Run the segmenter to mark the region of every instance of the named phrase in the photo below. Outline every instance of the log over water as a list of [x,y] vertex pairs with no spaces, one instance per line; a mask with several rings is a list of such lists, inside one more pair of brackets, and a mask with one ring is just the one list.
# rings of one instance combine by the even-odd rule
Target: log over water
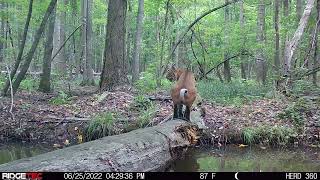
[[171,161],[180,156],[183,151],[189,146],[195,143],[197,138],[198,129],[196,125],[180,120],[171,120],[163,124],[148,128],[135,130],[124,134],[106,137],[93,141],[57,150],[29,158],[25,158],[0,165],[0,171],[9,171],[13,172],[22,171],[24,172],[29,171],[108,171],[163,171],[169,165]]

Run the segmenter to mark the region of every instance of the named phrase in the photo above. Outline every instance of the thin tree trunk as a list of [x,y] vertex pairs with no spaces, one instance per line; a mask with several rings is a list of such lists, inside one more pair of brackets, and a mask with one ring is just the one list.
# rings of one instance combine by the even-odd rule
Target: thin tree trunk
[[[240,3],[240,29],[244,31],[245,20],[244,17],[244,7],[243,3],[244,4],[243,0],[241,0]],[[241,78],[243,79],[247,79],[246,72],[247,66],[248,66],[246,62],[244,62],[245,60],[243,54],[241,57],[240,55],[241,61],[241,65],[240,63],[241,71]],[[242,34],[242,49],[245,49],[246,35],[247,34]]]
[[132,7],[132,0],[129,0],[127,1],[128,5],[128,10],[126,22],[127,23],[126,26],[127,29],[126,30],[127,34],[126,32],[126,60],[128,64],[128,72],[133,73],[132,63],[132,55],[131,46],[133,39],[132,30],[130,24],[131,20],[133,16]]
[[265,4],[264,0],[260,0],[259,3],[258,7],[258,11],[257,36],[257,41],[259,45],[259,47],[257,51],[256,62],[257,68],[256,66],[257,74],[257,78],[258,82],[260,82],[265,85],[266,83],[267,67],[264,53],[263,46],[265,43],[266,36],[265,33]]
[[27,71],[29,67],[35,52],[42,35],[43,32],[45,28],[46,23],[51,13],[55,7],[57,0],[51,0],[50,4],[49,5],[38,29],[36,32],[36,35],[31,47],[30,50],[26,56],[25,61],[21,69],[21,70],[17,76],[17,77],[13,84],[13,93],[15,94],[21,82],[24,78]]
[[303,2],[303,0],[296,0],[296,18],[297,16],[296,20],[297,18],[297,22],[298,24],[300,19],[301,19],[302,12],[303,8],[302,10]]
[[[4,37],[5,35],[5,20],[3,15],[1,18],[0,34],[1,37]],[[4,58],[4,45],[3,40],[0,40],[0,63],[2,63]],[[0,10],[4,9],[4,3],[0,3]]]
[[107,30],[105,44],[104,57],[104,61],[103,70],[101,74],[100,85],[100,90],[112,90],[116,86],[121,84],[125,82],[127,73],[124,69],[125,69],[126,59],[125,61],[126,53],[125,42],[126,26],[125,28],[126,23],[127,1],[125,0],[109,0],[108,9],[107,26]]
[[[319,25],[320,17],[320,0],[317,0],[316,8],[317,12],[317,23],[315,37],[315,41],[314,54],[313,58],[314,60],[313,65],[314,63],[313,69],[317,68],[318,66],[319,68],[320,54],[318,51],[319,50],[318,35],[320,31],[320,23]],[[317,72],[316,72],[314,73],[313,73],[312,77],[312,81],[314,85],[317,85]]]
[[92,0],[83,0],[83,22],[84,22],[82,34],[83,52],[84,71],[83,75],[83,79],[81,85],[94,85],[94,81],[92,65],[93,58],[92,49],[92,21],[91,14],[92,4]]
[[[10,73],[10,76],[12,80],[13,80],[19,66],[21,62],[24,49],[26,40],[29,27],[30,21],[32,14],[32,12],[33,0],[30,0],[29,3],[28,13],[24,29],[23,36],[22,35],[21,43],[19,47],[19,52],[13,68]],[[5,96],[6,95],[9,87],[10,83],[9,79],[8,79],[5,84],[2,92]]]
[[137,79],[138,81],[140,70],[139,72],[140,66],[140,55],[142,39],[143,24],[144,8],[144,0],[139,0],[138,13],[136,27],[135,41],[134,48],[133,66],[132,75],[132,80],[134,83]]
[[284,6],[283,11],[284,15],[286,18],[289,14],[289,0],[284,0],[283,3],[283,8]]
[[162,40],[160,35],[161,42],[160,57],[160,61],[158,67],[158,72],[156,82],[158,88],[161,84],[162,70],[164,55],[164,46],[167,35],[167,27],[168,23],[169,9],[170,0],[167,0],[166,3],[166,9],[164,23],[163,29],[161,33],[162,33]]
[[46,38],[43,60],[42,73],[39,86],[39,91],[47,93],[51,91],[51,60],[53,48],[53,37],[55,22],[56,10],[54,9],[49,19],[48,29]]
[[280,41],[279,24],[279,14],[280,0],[275,0],[274,7],[274,19],[275,37],[275,46],[274,63],[275,72],[278,76],[280,73]]
[[282,3],[280,3],[283,8],[283,15],[281,19],[282,19],[283,27],[284,27],[283,30],[283,35],[280,37],[282,37],[281,44],[281,50],[282,48],[281,52],[282,54],[280,55],[282,60],[283,58],[284,60],[284,52],[283,54],[285,47],[285,41],[289,38],[287,32],[288,32],[288,28],[285,27],[289,25],[288,24],[287,21],[288,23],[289,9],[289,0],[283,0]]
[[[228,39],[229,34],[227,30],[229,28],[228,26],[230,19],[230,15],[229,8],[227,5],[225,8],[224,15],[225,25],[226,27],[224,32],[225,32],[224,42],[225,46],[228,46],[229,42],[229,37]],[[230,62],[229,61],[225,61],[223,65],[224,65],[223,72],[225,81],[230,82],[231,80]],[[227,48],[225,48],[224,53],[224,59],[228,59],[229,55],[229,49]],[[226,5],[228,2],[228,0],[225,0]]]
[[[59,47],[61,47],[61,46],[65,40],[66,36],[65,29],[66,31],[66,9],[63,9],[63,11],[59,13]],[[64,73],[66,73],[67,61],[66,51],[66,47],[64,46],[61,50],[58,56],[59,56],[58,59],[59,60],[58,64],[59,72]],[[67,0],[61,0],[61,1],[65,8],[66,6],[67,8]]]

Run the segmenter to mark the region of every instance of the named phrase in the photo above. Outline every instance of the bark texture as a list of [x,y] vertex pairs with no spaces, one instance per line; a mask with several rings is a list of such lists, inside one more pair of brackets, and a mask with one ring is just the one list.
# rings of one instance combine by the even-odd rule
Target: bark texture
[[121,84],[125,82],[127,73],[125,70],[127,69],[126,66],[127,64],[125,59],[126,55],[125,41],[126,29],[125,24],[126,26],[126,22],[127,0],[109,0],[108,11],[107,31],[106,35],[104,55],[104,63],[100,81],[100,90],[111,90],[116,86]]

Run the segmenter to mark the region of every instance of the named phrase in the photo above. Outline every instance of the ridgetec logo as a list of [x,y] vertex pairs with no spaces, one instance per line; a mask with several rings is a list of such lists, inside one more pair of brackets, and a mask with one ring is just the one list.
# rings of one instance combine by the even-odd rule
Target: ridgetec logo
[[4,180],[42,180],[42,173],[30,172],[26,173],[2,173],[1,178]]

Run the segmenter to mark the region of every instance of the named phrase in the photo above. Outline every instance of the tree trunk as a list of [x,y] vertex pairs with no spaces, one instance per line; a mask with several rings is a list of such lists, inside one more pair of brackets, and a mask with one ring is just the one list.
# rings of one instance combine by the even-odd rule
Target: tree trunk
[[[317,68],[318,67],[319,67],[320,56],[319,49],[318,37],[320,30],[320,0],[317,0],[316,11],[317,9],[317,23],[316,28],[317,28],[315,32],[315,41],[314,54],[313,58],[314,62],[313,61],[314,66],[313,64],[313,69]],[[312,81],[314,85],[317,85],[317,72],[316,72],[314,73],[313,73],[312,77]]]
[[15,94],[21,82],[24,78],[27,71],[29,67],[35,52],[42,35],[43,32],[45,28],[46,22],[47,22],[50,15],[55,7],[57,0],[51,0],[51,1],[49,5],[38,29],[36,32],[36,34],[34,40],[30,49],[27,55],[26,56],[25,61],[21,69],[21,70],[17,76],[17,77],[13,84],[13,91]]
[[257,51],[257,57],[256,62],[257,68],[256,66],[257,74],[257,78],[258,82],[260,82],[264,85],[266,84],[267,68],[263,47],[265,44],[265,37],[266,39],[265,30],[265,4],[264,0],[260,0],[259,2],[258,9],[258,13],[257,32],[257,41],[259,45],[259,47]]
[[[4,16],[1,16],[1,22],[0,31],[0,35],[1,37],[5,37],[5,21]],[[2,63],[4,58],[4,45],[3,40],[0,40],[0,63]],[[4,9],[3,5],[4,7],[4,3],[0,3],[0,9],[1,11]],[[1,65],[0,67],[1,69]]]
[[84,70],[83,75],[83,79],[81,84],[82,86],[89,85],[94,85],[93,68],[92,70],[93,55],[92,50],[93,52],[92,45],[92,17],[91,19],[92,0],[84,0],[82,1],[83,15],[83,22],[84,24],[82,30],[82,36],[83,54]]
[[292,58],[294,53],[303,34],[305,28],[308,22],[311,12],[311,11],[314,6],[314,1],[316,0],[308,0],[302,16],[300,20],[299,25],[294,34],[291,40],[287,41],[286,42],[285,48],[284,51],[284,75],[289,77],[291,76],[292,68]]
[[283,3],[283,12],[285,17],[288,17],[289,13],[289,0],[284,0]]
[[46,93],[51,92],[51,77],[50,79],[51,73],[51,60],[53,48],[53,37],[55,22],[56,10],[54,9],[49,19],[49,21],[46,39],[43,59],[42,73],[39,86],[39,91]]
[[[65,30],[66,28],[66,14],[67,0],[60,0],[63,5],[64,8],[63,8],[62,12],[59,13],[59,47],[61,47],[65,40],[66,36]],[[62,73],[63,74],[65,74],[67,69],[67,60],[66,51],[66,47],[64,46],[60,51],[58,57],[57,57],[59,62],[58,63],[58,71]]]
[[297,19],[296,17],[298,24],[299,22],[300,18],[301,19],[302,12],[303,8],[302,10],[303,2],[303,0],[296,0],[296,15]]
[[[230,15],[229,8],[227,5],[225,8],[224,15],[225,25],[226,27],[224,32],[225,32],[224,42],[225,46],[228,46],[229,42],[229,37],[228,39],[229,34],[227,30],[229,28],[228,26],[230,19]],[[230,82],[231,80],[230,61],[225,61],[224,64],[224,70],[223,72],[225,81]],[[229,55],[229,49],[227,48],[225,48],[224,53],[224,58],[225,60],[228,59]],[[228,3],[229,0],[225,0],[225,3]]]
[[[11,80],[12,79],[13,79],[16,73],[21,62],[24,49],[26,40],[29,27],[31,17],[32,13],[33,0],[30,0],[29,3],[28,13],[24,29],[23,35],[21,41],[21,43],[19,47],[19,52],[13,68],[10,73]],[[5,84],[2,92],[4,96],[5,94],[6,96],[10,83],[9,79],[8,79]],[[4,27],[4,24],[3,25]]]
[[[244,26],[245,24],[244,13],[244,7],[243,3],[244,4],[243,0],[240,0],[240,29],[241,29],[243,33],[245,28]],[[246,72],[247,67],[248,65],[243,55],[240,56],[241,60],[241,65],[240,63],[241,71],[241,78],[243,79],[247,79]],[[242,49],[245,49],[246,35],[247,34],[242,34]]]
[[140,70],[139,72],[140,66],[140,55],[142,39],[143,22],[144,10],[144,0],[139,0],[138,12],[136,28],[135,40],[134,49],[134,53],[132,71],[132,80],[134,83],[137,79],[138,81]]
[[[160,58],[159,64],[157,69],[157,77],[156,81],[157,87],[160,87],[161,83],[161,79],[163,72],[162,74],[163,68],[164,52],[164,45],[166,40],[167,34],[167,30],[169,15],[169,8],[170,0],[167,0],[166,3],[166,10],[165,15],[164,24],[161,34],[162,32],[162,36],[161,37],[160,35],[159,40],[161,40]],[[162,37],[162,40],[161,38]]]
[[107,26],[107,30],[105,43],[104,58],[104,63],[100,81],[100,90],[104,90],[108,89],[109,90],[113,89],[117,85],[119,85],[125,82],[127,73],[125,70],[126,69],[125,50],[126,52],[125,46],[125,42],[126,26],[125,28],[127,5],[127,0],[109,0],[108,9]]
[[275,46],[274,63],[274,69],[276,74],[279,75],[280,73],[280,41],[279,24],[279,12],[280,0],[275,0],[274,5],[274,19],[275,37]]
[[[132,0],[129,0],[127,1],[128,5],[128,10],[126,22],[126,36],[127,34],[126,41],[126,61],[128,64],[128,72],[133,73],[132,51],[131,45],[133,40],[132,29],[130,25],[133,16],[132,7]],[[103,58],[102,59],[103,61]]]
[[[75,70],[76,73],[79,73],[78,69],[79,71],[77,60],[77,53],[76,49],[77,49],[76,41],[76,37],[74,36],[72,36],[72,51],[70,60],[71,60],[70,64],[72,64],[71,72],[73,72]],[[77,0],[73,0],[71,1],[72,13],[72,17],[77,17]],[[77,21],[76,19],[73,19],[73,27],[76,27]]]

